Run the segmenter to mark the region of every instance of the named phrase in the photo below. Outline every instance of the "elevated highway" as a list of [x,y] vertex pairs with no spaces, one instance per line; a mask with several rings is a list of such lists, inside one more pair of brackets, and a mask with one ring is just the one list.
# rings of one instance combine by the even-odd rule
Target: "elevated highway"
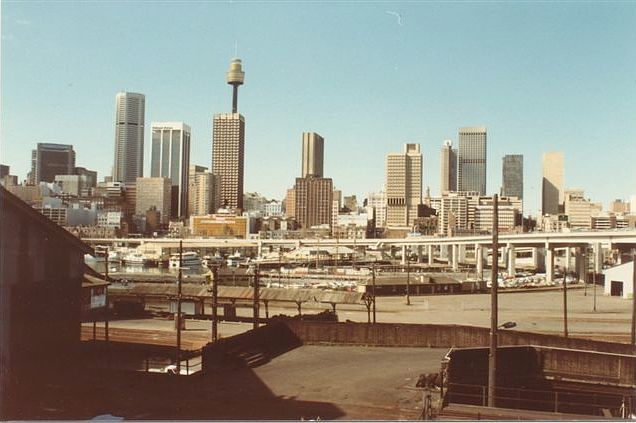
[[[478,275],[482,273],[488,257],[492,252],[492,239],[489,234],[451,237],[421,236],[391,239],[340,239],[332,238],[275,240],[271,239],[239,239],[193,238],[180,239],[170,238],[122,238],[118,239],[98,238],[83,239],[91,245],[111,245],[115,243],[132,247],[147,244],[153,244],[169,251],[176,251],[181,240],[185,250],[197,249],[212,250],[216,249],[235,250],[255,249],[258,256],[261,256],[264,248],[276,247],[297,248],[303,246],[313,248],[342,246],[355,249],[389,251],[393,256],[400,248],[402,261],[405,265],[408,254],[416,253],[420,263],[426,255],[429,265],[434,264],[436,258],[447,261],[454,270],[459,269],[459,264],[466,261],[466,250],[471,251]],[[553,280],[555,250],[560,249],[565,250],[567,267],[579,274],[585,274],[589,263],[593,262],[595,273],[601,273],[603,262],[603,250],[619,250],[617,261],[621,260],[621,252],[627,252],[636,247],[636,230],[624,230],[555,232],[537,232],[499,235],[500,257],[504,258],[502,264],[509,274],[515,274],[515,261],[518,251],[531,252],[533,267],[540,269],[545,269],[548,281]],[[573,257],[574,268],[569,267]]]

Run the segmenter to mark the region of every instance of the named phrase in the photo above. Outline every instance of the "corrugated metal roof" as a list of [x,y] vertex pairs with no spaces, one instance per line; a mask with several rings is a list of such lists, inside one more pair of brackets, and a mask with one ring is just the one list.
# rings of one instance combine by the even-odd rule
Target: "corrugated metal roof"
[[[361,304],[363,295],[357,292],[331,291],[315,289],[260,288],[259,296],[262,301],[303,302],[311,301],[344,304]],[[128,286],[111,286],[108,291],[113,295],[156,296],[172,297],[177,295],[177,284],[135,283]],[[253,300],[253,288],[248,287],[218,286],[218,299],[241,300]],[[192,284],[182,284],[182,296],[189,297],[212,298],[212,290],[208,285]]]
[[84,277],[82,283],[82,287],[83,287],[105,286],[110,284],[109,282],[103,279],[92,276],[88,274],[84,274]]

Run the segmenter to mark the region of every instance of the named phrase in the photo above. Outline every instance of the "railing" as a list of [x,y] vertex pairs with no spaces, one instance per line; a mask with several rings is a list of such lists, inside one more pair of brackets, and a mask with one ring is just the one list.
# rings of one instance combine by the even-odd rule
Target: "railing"
[[[565,413],[596,415],[605,415],[609,412],[612,416],[626,418],[632,413],[633,407],[636,403],[636,396],[631,395],[607,394],[580,391],[580,392],[507,387],[497,386],[496,390],[495,403],[496,407]],[[488,387],[483,385],[448,383],[444,402],[488,406]]]
[[[160,373],[177,374],[176,367],[176,363],[171,359],[163,357],[159,357],[153,356],[154,357],[147,356],[144,360],[144,371],[147,372]],[[191,357],[181,361],[180,375],[190,375],[202,371],[202,355]]]

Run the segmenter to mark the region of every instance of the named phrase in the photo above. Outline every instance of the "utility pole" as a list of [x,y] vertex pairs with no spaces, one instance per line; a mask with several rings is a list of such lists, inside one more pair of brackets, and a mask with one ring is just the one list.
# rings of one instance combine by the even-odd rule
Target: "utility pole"
[[108,282],[109,274],[109,248],[110,247],[106,246],[105,253],[105,278]]
[[218,313],[217,309],[218,305],[218,266],[214,265],[212,269],[213,284],[212,287],[212,341],[218,341]]
[[498,241],[498,194],[493,195],[493,223],[492,246],[492,260],[491,283],[491,322],[488,379],[488,407],[496,407],[495,397],[496,393],[497,355],[497,347],[498,341],[497,337],[498,323],[498,250],[499,246]]
[[253,328],[256,329],[259,327],[259,315],[260,311],[259,306],[260,302],[259,293],[259,287],[260,283],[259,276],[259,264],[256,264],[253,277],[254,283],[254,292],[253,297],[254,295],[253,306],[253,317],[254,321]]
[[176,371],[177,375],[180,375],[181,365],[181,309],[182,269],[182,240],[180,240],[179,245],[179,268],[177,284],[178,289],[177,296],[177,314],[176,318],[177,330],[177,340],[176,363]]
[[372,302],[373,310],[372,308],[373,322],[375,325],[376,321],[376,264],[375,261],[372,267],[372,292],[373,304]]
[[[563,309],[564,317],[563,315],[564,329],[564,337],[567,338],[568,336],[567,308],[567,277],[569,269],[569,251],[565,254],[567,259],[566,262],[565,272],[563,280]],[[567,247],[568,251],[570,247]]]
[[406,291],[406,305],[411,305],[410,298],[410,261],[408,256],[407,255],[407,260],[406,265],[407,263],[407,268]]
[[587,275],[589,268],[589,267],[587,259],[588,254],[587,247],[586,245],[585,249],[582,254],[583,260],[583,266],[584,270],[583,274],[584,290],[584,296],[588,295],[587,294]]
[[636,291],[633,289],[636,284],[636,249],[632,249],[632,264],[633,268],[632,277],[632,314],[631,337],[631,344],[634,345],[636,344]]

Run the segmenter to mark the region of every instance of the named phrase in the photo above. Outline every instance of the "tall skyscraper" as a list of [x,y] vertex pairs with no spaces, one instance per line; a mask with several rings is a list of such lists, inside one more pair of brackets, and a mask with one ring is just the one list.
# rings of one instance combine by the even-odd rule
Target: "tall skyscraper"
[[287,192],[287,216],[295,218],[302,228],[307,229],[319,225],[327,225],[331,228],[333,221],[334,191],[332,178],[323,178],[323,167],[324,139],[315,133],[303,133],[302,176],[297,178],[293,189]]
[[465,127],[459,129],[459,142],[457,179],[458,191],[477,191],[482,195],[486,195],[486,169],[487,147],[487,132],[485,127]]
[[69,175],[74,174],[75,166],[75,152],[72,145],[48,143],[38,143],[36,149],[32,150],[32,163],[30,177],[30,182],[34,184],[41,182],[53,182],[56,175]]
[[236,58],[231,61],[230,68],[227,74],[227,83],[233,86],[233,92],[232,113],[214,114],[213,124],[212,169],[212,173],[219,176],[220,184],[220,207],[243,210],[244,157],[245,127],[245,118],[237,112],[238,94],[238,86],[242,85],[244,81],[241,60]]
[[302,158],[302,177],[312,176],[321,178],[323,177],[324,139],[319,134],[312,132],[305,132],[303,135]]
[[564,157],[562,152],[549,152],[543,154],[542,163],[543,172],[542,173],[542,214],[556,215],[563,211],[564,195],[563,187],[564,169]]
[[182,122],[158,122],[152,124],[151,171],[151,177],[168,177],[171,181],[171,218],[185,218],[188,214],[188,201],[190,149],[191,128]]
[[113,181],[117,181],[127,183],[136,183],[136,178],[143,176],[144,133],[145,117],[145,97],[143,94],[124,92],[119,92],[116,96],[115,146],[115,151],[113,171]]
[[444,193],[457,191],[457,150],[452,148],[452,140],[445,140],[441,149],[440,172],[440,194],[443,195]]
[[419,144],[404,144],[404,153],[391,153],[387,155],[386,162],[386,195],[387,201],[386,222],[387,226],[412,226],[417,216],[418,205],[422,203],[422,176],[423,162]]
[[523,199],[523,155],[506,155],[503,157],[502,168],[502,189],[501,196],[512,196],[520,198],[518,199]]

